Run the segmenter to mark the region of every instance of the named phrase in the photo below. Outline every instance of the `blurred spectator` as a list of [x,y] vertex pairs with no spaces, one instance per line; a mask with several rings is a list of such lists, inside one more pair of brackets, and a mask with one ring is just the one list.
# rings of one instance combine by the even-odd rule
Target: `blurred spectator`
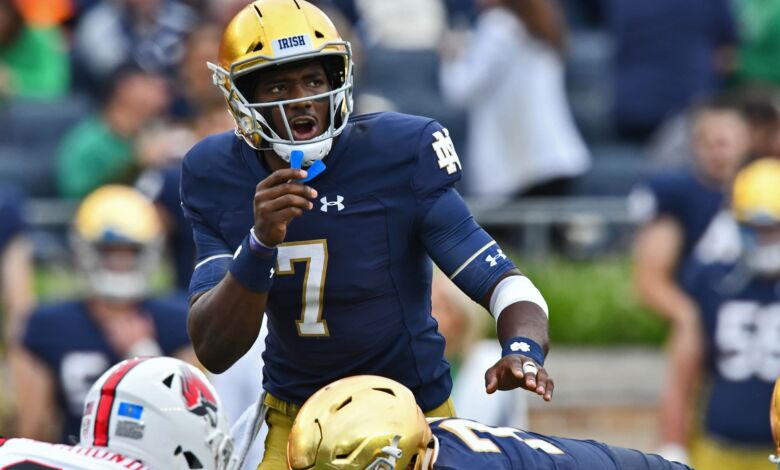
[[[74,256],[89,287],[88,294],[81,299],[42,306],[32,313],[27,322],[20,351],[20,367],[15,367],[16,404],[25,411],[19,415],[19,436],[65,442],[70,435],[78,437],[84,397],[94,379],[121,359],[136,356],[173,355],[193,363],[194,357],[186,331],[186,303],[157,300],[149,297],[152,274],[158,269],[162,230],[153,207],[148,200],[132,189],[120,186],[104,186],[83,200],[75,216],[71,241]],[[58,428],[57,417],[63,419]]]
[[44,26],[60,25],[73,16],[74,10],[74,2],[71,0],[15,0],[22,15],[29,24]]
[[634,282],[640,300],[659,315],[669,321],[671,328],[668,343],[669,363],[661,403],[661,451],[668,457],[682,458],[676,452],[682,452],[689,426],[684,420],[685,411],[694,406],[688,400],[690,390],[695,382],[695,375],[701,343],[699,312],[681,276],[687,266],[695,260],[705,262],[722,247],[716,229],[721,223],[716,214],[722,205],[726,188],[740,164],[748,155],[750,140],[748,126],[738,109],[714,101],[696,110],[692,129],[696,159],[695,167],[653,176],[633,191],[629,200],[631,212],[640,224],[634,247]]
[[23,18],[14,0],[0,0],[0,96],[28,99],[53,99],[67,94],[70,84],[70,71],[65,39],[57,25],[46,26],[27,24]]
[[356,7],[360,18],[359,26],[367,48],[377,47],[389,49],[417,50],[422,49],[436,49],[445,29],[446,21],[446,13],[442,0],[397,0],[391,1],[355,0]]
[[626,141],[644,143],[663,120],[680,112],[697,98],[713,94],[720,86],[720,75],[725,72],[727,59],[736,44],[736,32],[729,0],[603,0],[605,20],[614,41],[614,123],[619,136]]
[[[119,70],[108,86],[101,112],[87,118],[68,131],[59,148],[56,165],[56,178],[59,191],[62,196],[74,198],[82,197],[99,186],[107,183],[132,181],[133,173],[136,168],[133,140],[145,126],[168,107],[168,93],[165,80],[161,76],[144,72],[137,68],[129,66]],[[156,149],[151,156],[146,150],[139,155],[139,160],[154,158],[165,150]]]
[[160,153],[145,159],[152,162],[137,181],[136,187],[154,201],[165,227],[168,249],[173,259],[176,277],[176,286],[186,292],[193,269],[195,257],[195,248],[190,224],[185,220],[180,204],[179,189],[181,173],[181,159],[193,144],[208,135],[226,131],[235,127],[234,121],[225,108],[223,95],[213,86],[211,73],[205,65],[207,61],[214,61],[217,55],[221,33],[209,24],[196,29],[188,39],[186,53],[180,69],[182,99],[178,101],[182,122],[174,126],[156,130],[152,136],[141,138],[148,142],[146,154]]
[[[774,155],[780,155],[780,109],[776,92],[766,87],[748,87],[731,91],[722,98],[717,98],[724,109],[733,108],[739,110],[748,124],[750,136],[750,158]],[[695,163],[692,130],[699,106],[695,106],[664,123],[648,145],[647,153],[653,166],[661,168],[679,168],[689,166]]]
[[526,394],[519,390],[506,391],[489,396],[485,391],[484,382],[484,371],[491,367],[500,351],[500,347],[494,339],[483,338],[482,320],[485,316],[474,310],[477,306],[464,294],[443,274],[437,270],[432,279],[432,313],[446,342],[445,355],[451,366],[450,370],[453,380],[452,398],[459,417],[476,420],[486,424],[497,426],[510,426],[526,428],[528,423]]
[[737,82],[741,84],[758,82],[780,86],[780,2],[763,0],[733,0],[734,7],[738,22],[740,39],[736,75]]
[[735,250],[700,265],[691,266],[686,274],[701,320],[705,341],[697,357],[705,356],[700,366],[708,388],[703,394],[694,396],[697,405],[683,410],[684,417],[701,413],[701,428],[691,437],[692,465],[698,470],[756,470],[771,467],[766,458],[775,448],[766,411],[771,402],[774,383],[780,372],[778,353],[780,325],[780,191],[780,160],[762,159],[752,163],[739,172],[733,185],[729,207],[723,212],[724,222],[719,229],[719,240],[729,240]]
[[446,98],[467,108],[469,113],[469,157],[472,165],[465,173],[470,194],[478,198],[500,202],[517,195],[558,195],[566,193],[572,179],[584,173],[589,166],[589,154],[573,123],[564,89],[561,53],[564,41],[564,27],[561,14],[555,2],[548,0],[481,0],[482,11],[473,36],[459,57],[448,56],[454,51],[444,51],[440,80]]
[[127,62],[137,63],[144,70],[172,77],[183,54],[184,38],[198,22],[197,12],[186,2],[175,0],[116,0],[102,2],[88,11],[81,19],[74,37],[74,56],[86,83],[93,85],[98,84],[112,76],[115,71]]

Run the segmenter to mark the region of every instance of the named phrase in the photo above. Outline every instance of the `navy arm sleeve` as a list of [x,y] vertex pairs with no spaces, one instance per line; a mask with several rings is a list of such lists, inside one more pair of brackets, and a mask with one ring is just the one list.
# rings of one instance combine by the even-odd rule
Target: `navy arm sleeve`
[[188,292],[190,299],[195,295],[209,290],[218,284],[229,270],[233,254],[227,243],[218,231],[214,229],[206,216],[197,209],[197,178],[189,171],[186,158],[185,159],[182,173],[180,190],[181,204],[185,218],[191,223],[193,231],[193,237],[196,248],[196,263],[191,279]]
[[412,183],[418,206],[416,215],[420,238],[430,256],[439,267],[458,287],[475,301],[479,303],[492,286],[502,275],[515,266],[485,230],[477,224],[464,202],[453,186],[461,177],[461,165],[447,130],[434,120],[423,130],[418,147],[418,159]]

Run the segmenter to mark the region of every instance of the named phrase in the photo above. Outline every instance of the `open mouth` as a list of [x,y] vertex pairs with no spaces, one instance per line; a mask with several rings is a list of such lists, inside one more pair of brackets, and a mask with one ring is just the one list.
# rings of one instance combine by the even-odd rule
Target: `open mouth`
[[290,125],[293,135],[293,137],[296,141],[309,140],[315,137],[319,134],[319,127],[316,120],[312,117],[308,116],[295,117],[290,121]]

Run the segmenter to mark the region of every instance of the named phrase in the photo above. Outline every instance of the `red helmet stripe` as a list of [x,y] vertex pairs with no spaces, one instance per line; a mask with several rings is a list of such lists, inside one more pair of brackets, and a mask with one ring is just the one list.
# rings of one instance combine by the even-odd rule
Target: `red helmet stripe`
[[2,446],[5,442],[9,440],[9,438],[4,438],[0,437],[0,446]]
[[116,388],[121,381],[127,374],[132,369],[141,362],[149,358],[136,358],[126,362],[109,376],[101,389],[95,421],[94,436],[94,446],[107,446],[108,442],[108,435],[110,427],[110,419],[116,392]]

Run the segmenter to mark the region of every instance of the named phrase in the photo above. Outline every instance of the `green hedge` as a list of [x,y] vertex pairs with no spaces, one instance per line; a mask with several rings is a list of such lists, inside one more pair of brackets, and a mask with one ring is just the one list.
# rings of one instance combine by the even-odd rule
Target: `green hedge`
[[632,289],[630,261],[625,258],[601,258],[595,261],[575,261],[558,258],[549,258],[542,261],[530,260],[526,262],[515,256],[516,264],[530,277],[543,293],[550,307],[550,332],[552,343],[557,344],[600,345],[605,344],[661,344],[666,335],[666,325],[647,310],[640,306]]

